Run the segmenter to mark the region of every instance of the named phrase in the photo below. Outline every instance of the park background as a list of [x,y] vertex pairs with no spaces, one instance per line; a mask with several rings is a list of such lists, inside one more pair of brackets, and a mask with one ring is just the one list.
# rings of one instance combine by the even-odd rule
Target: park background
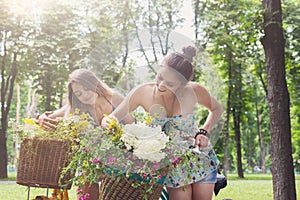
[[[238,180],[246,180],[249,174],[269,175],[268,180],[273,179],[268,191],[276,199],[284,199],[284,195],[296,196],[295,185],[300,165],[299,103],[300,89],[299,63],[300,27],[300,4],[298,0],[270,1],[249,0],[245,1],[215,0],[217,1],[199,0],[184,1],[180,0],[90,0],[86,1],[24,0],[0,0],[0,22],[1,40],[0,45],[1,81],[0,178],[7,180],[8,174],[16,169],[18,159],[19,139],[15,133],[13,124],[23,123],[22,118],[33,117],[47,110],[57,109],[64,104],[68,75],[77,68],[88,68],[109,85],[125,95],[134,87],[144,81],[154,79],[157,65],[163,56],[172,51],[180,51],[183,46],[194,45],[200,50],[195,62],[195,75],[194,80],[204,85],[222,104],[225,110],[222,120],[215,129],[214,148],[220,160],[220,170],[226,175],[235,174]],[[274,51],[282,49],[282,54],[268,59],[268,43],[275,43]],[[196,113],[200,124],[204,121],[207,112],[199,108]],[[272,184],[274,191],[279,191],[281,197],[272,194]],[[235,186],[241,193],[248,189]],[[281,55],[284,63],[277,62]],[[284,40],[273,38],[282,35]],[[283,101],[276,105],[276,98]],[[274,112],[273,107],[283,112]],[[277,154],[278,150],[284,154]],[[272,36],[266,37],[271,32]],[[281,122],[277,124],[271,122]]]

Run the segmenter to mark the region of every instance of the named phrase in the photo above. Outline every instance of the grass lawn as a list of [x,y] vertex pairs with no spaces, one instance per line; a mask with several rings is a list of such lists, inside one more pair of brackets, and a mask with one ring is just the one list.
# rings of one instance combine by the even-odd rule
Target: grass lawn
[[222,200],[228,198],[228,199],[239,200],[271,200],[273,199],[272,188],[272,184],[270,180],[269,181],[265,180],[231,180],[233,181],[228,181],[228,183],[227,187],[221,190],[218,195],[213,198],[213,200]]
[[[10,200],[27,200],[28,190],[27,191],[27,186],[23,186],[16,184],[0,184],[0,199]],[[31,187],[30,190],[30,200],[34,199],[35,197],[39,195],[43,195],[46,196],[47,190],[46,188],[37,188]],[[69,196],[69,199],[72,200],[76,200],[75,186],[68,192]],[[49,189],[48,197],[50,197],[52,192],[52,189]]]
[[[237,175],[235,174],[228,174],[228,183],[226,188],[222,189],[218,195],[219,196],[214,196],[213,200],[221,200],[225,199],[240,200],[273,200],[272,182],[272,178],[270,174],[243,174],[245,175],[245,179],[239,179]],[[300,175],[296,175],[296,183],[297,199],[300,199]]]
[[[273,200],[272,188],[272,184],[271,175],[266,174],[245,174],[245,179],[240,179],[234,174],[228,174],[228,183],[227,187],[221,190],[218,196],[213,197],[213,200],[222,200],[227,198],[234,200],[260,200],[258,199],[267,200]],[[15,184],[0,184],[0,199],[11,200],[23,200],[27,199],[27,187]],[[38,195],[46,195],[46,189],[42,188],[35,188],[31,187],[30,194],[30,199],[34,199]],[[70,200],[76,200],[75,187],[68,191]],[[300,177],[298,174],[296,177],[296,190],[300,192]],[[8,180],[16,180],[13,178],[14,174],[11,174],[12,177]],[[300,199],[300,195],[297,191],[297,199]],[[52,191],[53,190],[49,189],[49,197]]]

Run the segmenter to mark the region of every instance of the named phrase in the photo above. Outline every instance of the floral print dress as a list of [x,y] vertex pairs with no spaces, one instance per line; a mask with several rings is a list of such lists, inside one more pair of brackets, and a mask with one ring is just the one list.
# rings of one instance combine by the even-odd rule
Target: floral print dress
[[[168,117],[160,118],[155,119],[154,124],[160,125],[165,132],[170,136],[174,145],[173,149],[178,155],[177,159],[175,159],[172,163],[175,168],[171,168],[168,174],[164,183],[168,187],[176,188],[180,187],[197,182],[208,176],[212,172],[216,170],[219,162],[210,142],[208,146],[203,148],[199,148],[199,153],[193,153],[191,147],[194,143],[193,139],[198,129],[197,125],[195,123],[195,119],[193,114],[186,114],[172,117]],[[181,152],[181,154],[177,153]]]

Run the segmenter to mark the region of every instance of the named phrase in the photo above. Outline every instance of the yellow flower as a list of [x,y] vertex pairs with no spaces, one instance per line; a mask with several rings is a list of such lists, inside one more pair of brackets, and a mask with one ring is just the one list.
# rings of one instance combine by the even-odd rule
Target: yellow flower
[[71,135],[71,137],[77,138],[78,136],[78,132],[76,130],[72,130]]
[[26,124],[31,124],[32,125],[36,124],[34,120],[29,118],[25,118],[24,121]]
[[87,166],[87,162],[88,161],[84,160],[82,166],[85,167]]
[[111,132],[112,134],[113,132],[112,141],[117,141],[121,138],[122,134],[123,131],[121,127],[118,123],[114,118],[111,118],[111,120],[109,124],[108,123],[108,128]]
[[153,122],[154,118],[148,114],[145,118],[145,122],[148,126],[149,125]]

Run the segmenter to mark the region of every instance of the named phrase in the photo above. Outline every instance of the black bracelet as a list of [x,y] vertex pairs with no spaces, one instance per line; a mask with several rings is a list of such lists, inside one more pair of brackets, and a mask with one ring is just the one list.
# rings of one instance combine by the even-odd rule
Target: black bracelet
[[208,137],[209,135],[209,133],[204,129],[199,129],[194,138],[195,138],[199,135],[203,135]]

